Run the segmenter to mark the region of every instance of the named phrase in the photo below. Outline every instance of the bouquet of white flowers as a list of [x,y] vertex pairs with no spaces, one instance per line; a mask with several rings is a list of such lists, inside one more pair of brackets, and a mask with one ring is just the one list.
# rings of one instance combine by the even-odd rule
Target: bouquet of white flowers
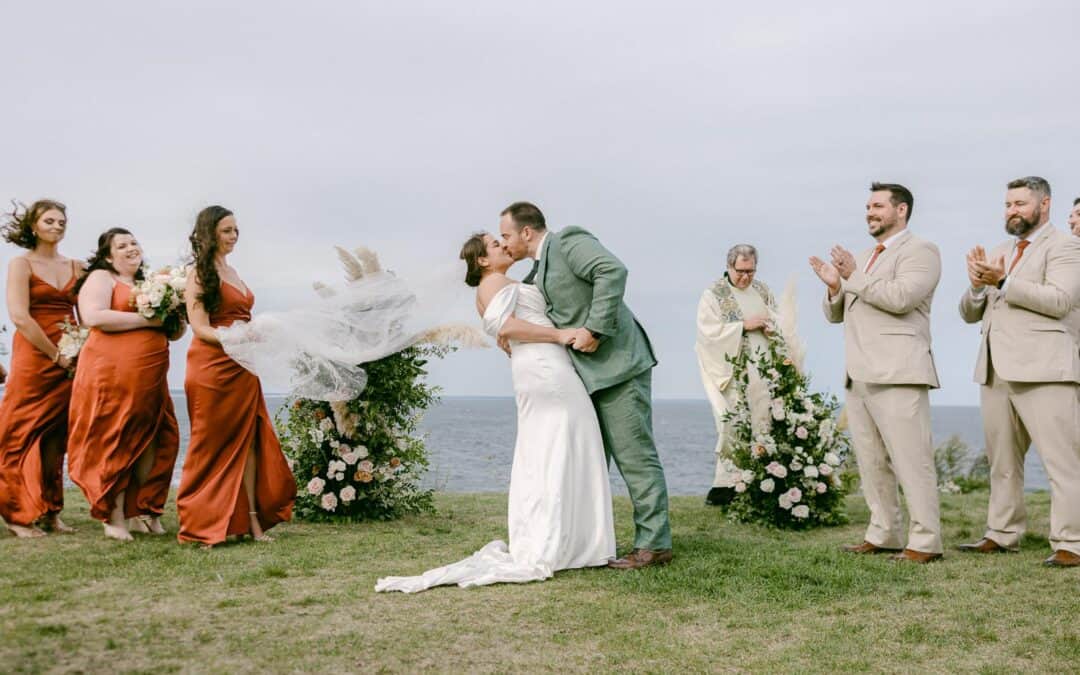
[[[62,334],[57,344],[58,350],[61,356],[68,358],[72,363],[76,360],[82,348],[89,336],[90,328],[71,322],[66,316],[61,324]],[[74,373],[74,369],[72,366],[69,370],[69,377],[73,377]]]
[[133,290],[131,303],[142,317],[149,319],[160,319],[166,331],[171,333],[178,329],[182,321],[186,320],[186,307],[184,297],[188,268],[182,265],[164,267],[152,273],[147,267],[143,269],[144,278],[136,284]]

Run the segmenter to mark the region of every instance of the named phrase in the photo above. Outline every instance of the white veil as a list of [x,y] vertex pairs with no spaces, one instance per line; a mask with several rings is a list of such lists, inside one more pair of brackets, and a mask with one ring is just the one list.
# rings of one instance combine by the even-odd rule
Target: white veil
[[346,272],[346,282],[340,286],[315,285],[317,296],[306,306],[283,311],[259,313],[249,322],[239,322],[216,330],[225,352],[244,368],[258,375],[269,389],[285,389],[298,397],[338,402],[355,398],[365,386],[368,378],[360,364],[380,359],[420,342],[454,344],[467,347],[488,345],[476,328],[447,322],[457,304],[449,301],[453,289],[461,290],[460,282],[452,284],[448,278],[410,284],[381,267],[375,254],[362,247],[350,252],[338,247],[337,252]]

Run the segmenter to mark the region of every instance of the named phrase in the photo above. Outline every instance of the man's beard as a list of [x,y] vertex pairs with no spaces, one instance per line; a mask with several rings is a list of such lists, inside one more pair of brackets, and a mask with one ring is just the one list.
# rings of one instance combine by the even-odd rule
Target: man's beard
[[868,220],[869,232],[871,236],[876,237],[887,231],[889,229],[895,224],[895,221],[889,222],[883,219],[875,219],[873,220]]
[[1005,226],[1006,231],[1011,235],[1018,237],[1022,237],[1031,232],[1038,224],[1037,215],[1035,220],[1030,220],[1019,214],[1007,219]]

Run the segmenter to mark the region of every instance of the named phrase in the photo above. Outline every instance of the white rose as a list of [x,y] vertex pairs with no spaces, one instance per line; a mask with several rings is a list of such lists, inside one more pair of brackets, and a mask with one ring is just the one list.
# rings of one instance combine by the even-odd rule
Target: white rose
[[827,487],[826,483],[822,482],[816,482],[815,489],[818,494],[822,494],[827,491]]
[[374,470],[374,466],[372,462],[368,460],[365,460],[360,462],[357,468],[361,471],[372,473]]
[[789,467],[793,471],[799,471],[803,469],[803,464],[799,460],[795,460],[790,463]]
[[323,432],[330,431],[333,427],[333,421],[328,417],[324,417],[319,423],[319,427]]
[[340,491],[340,498],[341,502],[346,504],[351,502],[355,499],[356,493],[355,488],[351,485],[344,488]]
[[307,490],[309,494],[316,496],[322,494],[325,487],[325,481],[319,477],[314,477],[307,485]]
[[744,493],[747,488],[746,484],[743,482],[737,482],[734,488],[736,493]]
[[832,475],[834,471],[833,466],[823,463],[818,466],[818,470],[820,475],[827,476]]
[[348,465],[355,465],[358,460],[358,458],[354,452],[347,452],[342,455],[342,460]]
[[809,434],[807,429],[802,426],[796,427],[795,433],[796,437],[802,440],[807,439]]
[[354,448],[355,453],[359,459],[363,459],[369,456],[369,452],[365,445],[359,445]]
[[320,505],[324,510],[333,511],[338,507],[338,498],[334,493],[330,492],[323,494]]
[[811,465],[804,468],[804,475],[810,478],[814,478],[818,477],[819,473],[818,468],[812,465]]
[[772,493],[775,488],[775,483],[773,479],[769,478],[764,480],[760,483],[759,487],[762,492],[768,493]]
[[824,459],[826,463],[832,466],[839,466],[841,462],[840,458],[834,453],[830,452],[825,454]]
[[755,477],[754,471],[748,470],[743,470],[741,476],[742,482],[749,483],[753,481]]
[[796,506],[792,510],[792,515],[797,518],[804,519],[809,516],[809,507],[804,504]]
[[781,508],[786,510],[792,508],[792,503],[787,493],[783,493],[778,499],[778,502]]

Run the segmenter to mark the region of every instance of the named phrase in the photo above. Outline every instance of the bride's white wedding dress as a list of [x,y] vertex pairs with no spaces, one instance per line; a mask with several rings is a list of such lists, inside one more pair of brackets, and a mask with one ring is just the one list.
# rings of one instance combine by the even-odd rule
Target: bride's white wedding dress
[[[465,560],[412,577],[387,577],[378,580],[375,591],[417,592],[439,585],[455,584],[466,587],[505,582],[526,582],[547,579],[557,570],[605,565],[616,554],[610,488],[601,435],[593,405],[563,346],[545,343],[512,343],[511,368],[517,406],[517,433],[509,490],[508,520],[510,546],[496,539]],[[545,314],[545,299],[535,286],[513,283],[498,292],[487,308],[483,318],[484,330],[493,337],[511,315],[535,324],[552,326]]]

